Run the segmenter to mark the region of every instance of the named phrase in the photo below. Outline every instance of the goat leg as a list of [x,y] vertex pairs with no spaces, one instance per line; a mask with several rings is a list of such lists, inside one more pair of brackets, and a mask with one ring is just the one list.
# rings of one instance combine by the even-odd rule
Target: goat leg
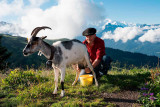
[[62,88],[60,97],[64,97],[65,96],[64,85],[65,72],[66,67],[63,67],[60,69],[61,73],[61,81],[60,79],[61,84],[61,88]]
[[94,71],[92,66],[89,66],[89,67],[91,70],[94,77],[96,86],[98,86],[98,83],[95,72]]
[[72,84],[72,86],[73,86],[77,83],[79,76],[81,70],[76,70],[76,75],[75,80]]
[[57,94],[58,86],[58,81],[59,73],[58,69],[54,68],[55,80],[54,78],[55,84],[55,88],[53,94],[56,95]]

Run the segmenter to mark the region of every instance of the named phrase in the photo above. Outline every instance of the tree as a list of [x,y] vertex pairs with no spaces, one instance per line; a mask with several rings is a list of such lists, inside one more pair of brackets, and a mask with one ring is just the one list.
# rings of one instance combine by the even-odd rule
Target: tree
[[7,49],[1,45],[1,42],[2,36],[0,36],[0,70],[4,69],[5,68],[7,64],[6,60],[11,56],[11,53],[7,52]]

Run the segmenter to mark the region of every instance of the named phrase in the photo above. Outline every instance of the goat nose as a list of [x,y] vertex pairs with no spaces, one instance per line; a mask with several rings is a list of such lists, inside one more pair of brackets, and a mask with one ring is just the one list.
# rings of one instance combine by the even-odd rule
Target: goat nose
[[26,50],[23,50],[23,54],[26,55],[27,55],[27,54]]

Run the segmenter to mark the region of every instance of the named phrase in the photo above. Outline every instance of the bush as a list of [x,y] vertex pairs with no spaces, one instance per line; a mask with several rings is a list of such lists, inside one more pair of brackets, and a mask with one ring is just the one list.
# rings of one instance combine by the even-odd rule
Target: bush
[[141,90],[141,95],[139,99],[140,102],[145,106],[158,106],[156,107],[160,106],[160,72],[157,70],[151,70],[151,81],[147,82],[146,83],[142,85]]
[[17,88],[24,88],[30,86],[32,84],[39,84],[37,83],[48,81],[48,79],[44,77],[42,77],[33,70],[25,71],[23,71],[19,69],[16,69],[12,71],[11,72],[4,80],[1,81],[6,85],[7,85],[12,88],[14,89]]

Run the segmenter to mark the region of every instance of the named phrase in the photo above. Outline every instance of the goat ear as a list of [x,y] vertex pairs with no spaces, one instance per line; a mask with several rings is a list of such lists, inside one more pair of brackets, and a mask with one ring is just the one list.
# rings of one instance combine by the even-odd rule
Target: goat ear
[[48,36],[42,36],[41,39],[44,39]]

